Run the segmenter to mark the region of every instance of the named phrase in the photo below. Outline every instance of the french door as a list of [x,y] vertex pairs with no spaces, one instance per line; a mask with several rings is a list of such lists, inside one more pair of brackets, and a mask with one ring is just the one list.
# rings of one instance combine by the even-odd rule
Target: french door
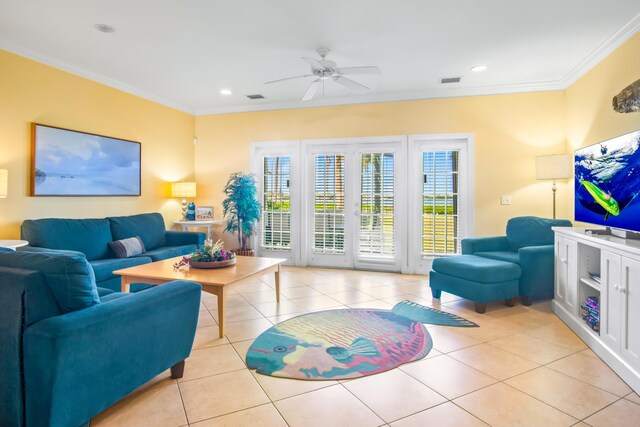
[[402,182],[404,177],[402,165],[406,162],[403,141],[397,138],[348,139],[329,144],[324,141],[306,141],[305,151],[306,161],[306,207],[304,215],[307,224],[305,236],[306,261],[309,265],[366,268],[389,270],[400,270],[402,261],[402,230],[400,226],[406,202]]
[[259,255],[286,258],[289,264],[424,273],[428,272],[435,257],[459,254],[462,238],[473,236],[473,170],[472,166],[473,152],[472,135],[455,134],[311,140],[253,143],[252,148],[252,170],[258,182],[258,196],[262,205],[262,216],[254,243]]

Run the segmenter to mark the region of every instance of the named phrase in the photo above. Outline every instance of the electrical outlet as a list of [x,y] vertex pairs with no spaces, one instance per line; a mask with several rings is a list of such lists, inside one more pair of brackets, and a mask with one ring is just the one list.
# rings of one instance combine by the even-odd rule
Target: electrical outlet
[[501,205],[510,205],[511,203],[511,197],[509,196],[501,196],[501,202],[500,200]]

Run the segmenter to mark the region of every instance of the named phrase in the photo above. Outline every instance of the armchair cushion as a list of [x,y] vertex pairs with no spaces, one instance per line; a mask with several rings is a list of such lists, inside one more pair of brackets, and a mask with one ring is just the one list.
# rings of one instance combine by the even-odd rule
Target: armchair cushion
[[144,244],[145,249],[149,251],[166,245],[165,228],[165,224],[162,215],[158,213],[149,213],[129,216],[115,217],[106,218],[110,224],[113,240],[121,240],[137,236],[141,238]]
[[520,264],[520,260],[519,257],[518,252],[506,251],[493,251],[491,252],[478,252],[474,253],[474,255],[485,258],[502,261],[508,262],[516,264]]
[[37,270],[41,272],[48,287],[52,292],[61,311],[66,313],[90,307],[100,303],[93,270],[82,254],[61,254],[50,252],[34,252],[22,251],[10,253],[0,253],[0,266],[29,270]]
[[558,226],[572,226],[571,222],[567,220],[562,220],[542,218],[530,216],[523,216],[510,219],[507,224],[506,231],[509,250],[514,251],[526,246],[533,246],[552,245],[554,241],[554,233],[551,227]]
[[31,246],[52,249],[59,249],[77,251],[83,253],[89,261],[108,257],[111,252],[107,244],[113,240],[109,222],[105,219],[40,219],[36,220],[25,220],[21,227],[21,237],[29,242]]

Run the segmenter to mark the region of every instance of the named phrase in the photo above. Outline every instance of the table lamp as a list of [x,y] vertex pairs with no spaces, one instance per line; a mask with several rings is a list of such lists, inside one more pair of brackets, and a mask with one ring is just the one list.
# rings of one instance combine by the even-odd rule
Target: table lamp
[[0,169],[0,198],[6,198],[8,193],[8,171],[5,169]]
[[196,182],[176,182],[172,184],[171,190],[172,197],[177,198],[182,198],[182,206],[183,220],[187,220],[187,198],[192,198],[196,197]]
[[568,154],[562,154],[558,155],[552,155],[536,157],[536,180],[553,180],[552,193],[553,191],[553,218],[556,219],[556,193],[557,191],[556,180],[570,178],[572,177],[571,156]]

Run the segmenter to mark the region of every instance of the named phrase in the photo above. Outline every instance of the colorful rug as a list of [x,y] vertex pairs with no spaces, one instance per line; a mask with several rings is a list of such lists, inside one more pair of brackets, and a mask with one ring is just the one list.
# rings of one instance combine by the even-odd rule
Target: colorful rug
[[288,378],[311,380],[334,380],[355,378],[384,372],[403,364],[424,358],[432,349],[432,339],[423,323],[447,326],[474,327],[478,325],[461,317],[404,300],[390,310],[374,309],[338,309],[310,313],[289,319],[274,326],[264,332],[253,342],[246,355],[247,366],[260,374]]

